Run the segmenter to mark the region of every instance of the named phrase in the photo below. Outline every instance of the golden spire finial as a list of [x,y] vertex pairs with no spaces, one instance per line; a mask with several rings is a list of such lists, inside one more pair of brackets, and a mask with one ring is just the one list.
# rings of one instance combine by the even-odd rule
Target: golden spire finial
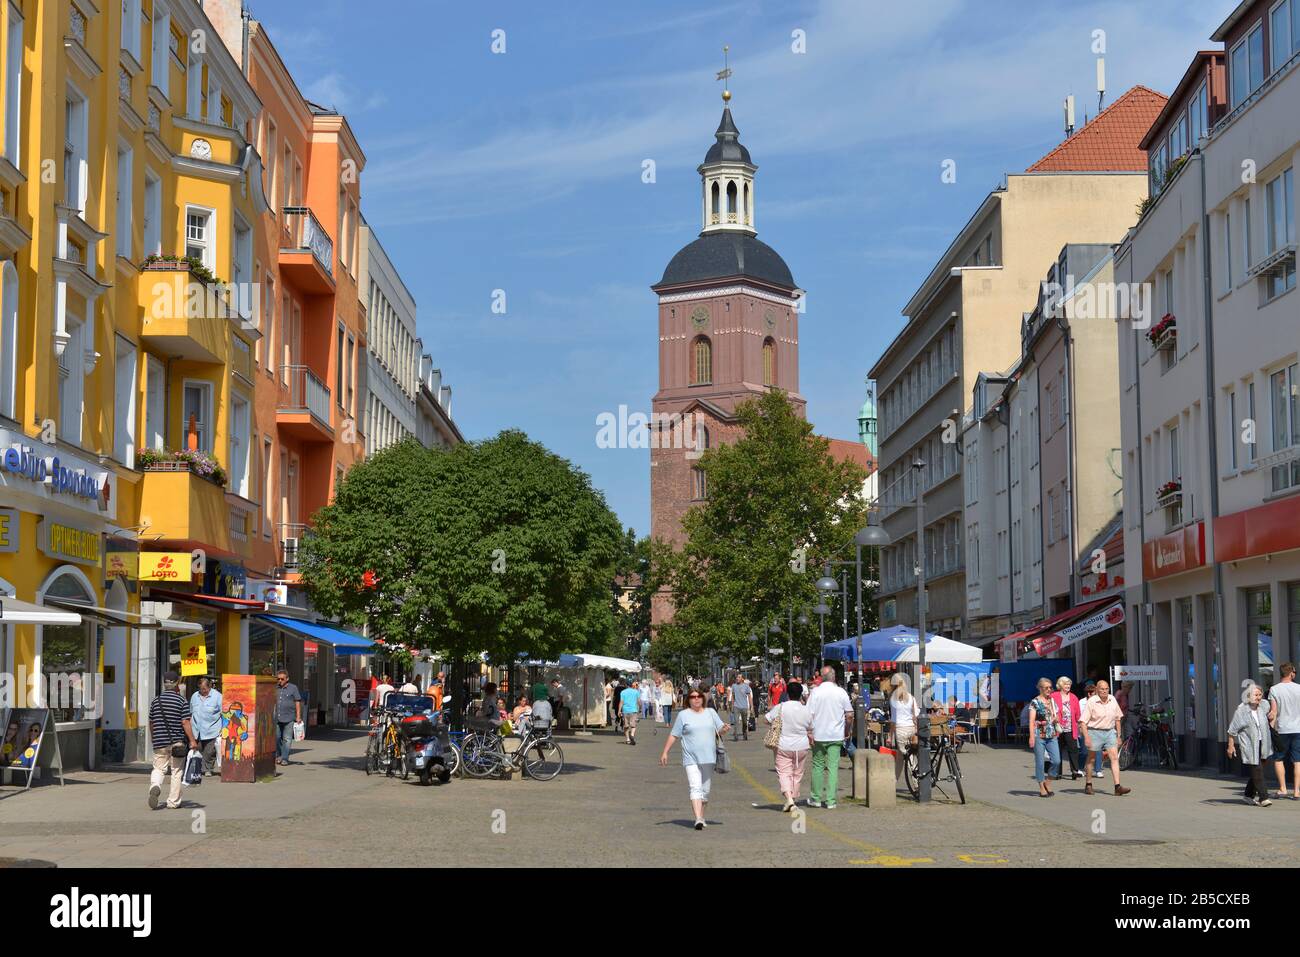
[[728,62],[729,45],[724,45],[723,49],[724,57],[724,69],[716,74],[716,79],[724,82],[724,89],[722,95],[725,104],[732,98],[729,89],[728,79],[733,74],[729,67]]

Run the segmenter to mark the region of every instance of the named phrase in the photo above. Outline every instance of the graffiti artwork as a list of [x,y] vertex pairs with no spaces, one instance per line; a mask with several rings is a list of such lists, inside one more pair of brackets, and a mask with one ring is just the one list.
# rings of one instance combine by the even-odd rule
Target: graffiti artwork
[[226,674],[222,676],[223,701],[229,703],[221,715],[222,781],[250,783],[274,778],[275,742],[274,708],[276,692],[275,680],[268,676]]

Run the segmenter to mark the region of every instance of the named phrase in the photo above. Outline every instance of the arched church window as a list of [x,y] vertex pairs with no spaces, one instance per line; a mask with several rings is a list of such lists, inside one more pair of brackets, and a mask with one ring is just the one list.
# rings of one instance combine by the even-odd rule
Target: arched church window
[[712,382],[712,364],[711,341],[706,337],[702,336],[693,341],[692,348],[692,359],[691,384],[708,384]]
[[712,222],[716,223],[719,222],[720,210],[720,188],[718,182],[714,181],[711,187],[711,208]]
[[776,385],[776,367],[775,344],[773,339],[769,337],[764,341],[762,349],[763,373],[763,385],[768,386]]
[[707,498],[707,482],[706,475],[703,469],[697,466],[692,469],[692,499],[699,501]]
[[735,180],[728,181],[727,195],[728,222],[737,222],[737,188]]
[[743,188],[743,196],[744,202],[742,208],[744,215],[744,222],[747,226],[751,224],[752,214],[750,188],[747,182]]

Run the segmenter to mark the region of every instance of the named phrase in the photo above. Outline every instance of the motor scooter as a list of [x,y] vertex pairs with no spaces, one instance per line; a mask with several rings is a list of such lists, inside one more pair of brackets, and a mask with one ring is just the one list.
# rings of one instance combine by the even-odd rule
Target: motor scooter
[[448,732],[438,712],[431,714],[417,713],[404,718],[400,721],[400,730],[406,742],[405,755],[408,770],[416,774],[421,784],[427,786],[436,780],[443,785],[452,777],[445,758],[447,752]]

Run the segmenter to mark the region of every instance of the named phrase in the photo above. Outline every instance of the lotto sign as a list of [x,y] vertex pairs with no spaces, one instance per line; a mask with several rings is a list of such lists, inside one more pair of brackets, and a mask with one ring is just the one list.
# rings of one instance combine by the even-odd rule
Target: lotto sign
[[141,581],[176,582],[191,582],[191,555],[183,552],[144,552],[139,554],[139,577]]
[[207,674],[207,657],[205,644],[201,638],[192,638],[182,642],[181,676],[199,676]]

